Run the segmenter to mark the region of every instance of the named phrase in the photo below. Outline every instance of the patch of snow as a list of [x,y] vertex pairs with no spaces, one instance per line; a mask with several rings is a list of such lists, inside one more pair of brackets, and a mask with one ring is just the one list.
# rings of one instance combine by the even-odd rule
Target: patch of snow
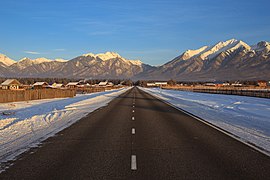
[[[77,95],[76,97],[72,98],[48,99],[31,101],[7,103],[0,104],[0,112],[10,112],[6,115],[0,114],[0,163],[6,162],[10,160],[14,160],[18,155],[26,151],[30,148],[39,145],[41,142],[49,137],[53,136],[60,131],[68,127],[89,113],[99,108],[107,105],[112,100],[129,89],[130,88],[123,88],[121,89],[108,91],[82,95]],[[0,167],[0,172],[4,170]]]
[[170,90],[161,90],[157,88],[139,88],[170,103],[201,118],[239,137],[243,140],[247,142],[251,142],[257,146],[263,148],[270,153],[270,99],[240,96],[229,95],[211,94],[190,92]]

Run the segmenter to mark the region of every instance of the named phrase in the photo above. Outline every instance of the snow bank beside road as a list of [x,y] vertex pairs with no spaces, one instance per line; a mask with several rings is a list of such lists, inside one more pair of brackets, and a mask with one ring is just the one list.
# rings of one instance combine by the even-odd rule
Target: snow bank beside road
[[[78,95],[73,98],[49,99],[21,102],[8,103],[0,104],[0,162],[3,162],[14,159],[18,155],[32,147],[36,146],[42,141],[54,135],[58,132],[69,126],[91,112],[99,108],[108,104],[112,100],[119,95],[131,88],[127,88],[123,89],[102,92],[82,95]],[[11,115],[3,115],[3,112],[7,112]],[[1,165],[0,167],[0,173],[1,171]]]
[[259,147],[265,149],[269,155],[270,149],[270,99],[241,96],[198,93],[181,91],[169,90],[161,90],[157,88],[139,88],[151,94],[156,96],[173,105],[191,113],[241,138],[243,141],[252,143]]

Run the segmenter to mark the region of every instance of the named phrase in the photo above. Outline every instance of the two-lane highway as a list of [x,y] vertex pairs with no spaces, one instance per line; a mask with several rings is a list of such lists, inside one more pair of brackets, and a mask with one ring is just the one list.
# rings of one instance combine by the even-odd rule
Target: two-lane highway
[[134,88],[129,91],[116,98],[109,105],[90,114],[70,127],[60,132],[57,136],[47,139],[40,148],[33,149],[21,156],[20,160],[15,161],[13,166],[4,172],[0,174],[0,179],[141,179],[245,179],[269,179],[270,175],[270,158],[265,155],[205,124],[168,105],[137,88]]

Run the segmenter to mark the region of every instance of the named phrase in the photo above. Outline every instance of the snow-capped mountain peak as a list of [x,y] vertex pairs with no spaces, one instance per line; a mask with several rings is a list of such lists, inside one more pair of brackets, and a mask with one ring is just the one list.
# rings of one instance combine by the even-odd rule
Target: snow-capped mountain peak
[[49,62],[53,61],[50,59],[46,59],[48,58],[40,57],[42,58],[37,58],[33,60],[32,61],[36,64],[40,64],[45,62]]
[[90,57],[95,59],[99,59],[103,61],[107,61],[108,60],[117,58],[122,60],[123,61],[127,63],[129,63],[133,65],[140,66],[143,64],[140,60],[128,60],[122,57],[117,53],[113,52],[105,52],[107,53],[102,53],[98,54],[88,53],[81,56],[88,57]]
[[118,53],[112,52],[105,52],[107,53],[103,53],[97,54],[89,53],[82,55],[85,57],[90,57],[88,56],[95,58],[95,59],[98,58],[104,61],[111,59],[117,58],[121,58],[121,57]]
[[17,62],[11,59],[5,55],[4,54],[0,54],[0,62],[1,62],[7,66],[9,66],[15,63]]
[[32,59],[25,57],[21,59],[17,62],[19,63],[28,61],[32,61],[30,60]]
[[60,58],[56,58],[55,61],[58,62],[67,62],[67,60]]
[[208,48],[208,46],[204,46],[200,48],[195,50],[188,50],[183,53],[182,59],[185,60],[190,59],[190,58],[195,56],[199,54],[204,51],[204,50]]
[[222,42],[223,41],[219,42],[213,46],[210,47],[201,52],[199,55],[202,60],[205,60],[210,59],[216,56],[222,52],[228,51],[232,52],[241,47],[244,47],[246,49],[250,49],[250,46],[245,43],[242,41],[234,39],[232,39]]
[[86,57],[90,56],[91,57],[95,57],[95,54],[91,53],[86,53],[88,54],[83,54],[82,56]]
[[110,59],[117,58],[121,58],[121,57],[118,53],[112,52],[107,52],[104,54],[100,53],[102,54],[98,54],[95,56],[105,61]]

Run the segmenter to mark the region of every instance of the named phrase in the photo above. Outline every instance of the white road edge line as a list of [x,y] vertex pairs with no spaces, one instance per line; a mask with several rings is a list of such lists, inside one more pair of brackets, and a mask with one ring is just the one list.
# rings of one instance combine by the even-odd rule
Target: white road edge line
[[132,128],[132,133],[134,136],[135,132],[135,128]]
[[230,137],[246,145],[255,150],[256,150],[261,153],[269,157],[270,157],[270,152],[267,152],[269,151],[263,149],[263,150],[256,146],[245,141],[239,137],[235,135],[230,133],[223,129],[208,122],[207,121],[192,114],[187,111],[184,110],[164,100],[153,94],[147,93],[149,92],[143,91],[146,93],[158,99],[166,104],[167,104],[172,107],[186,114],[203,123],[215,129],[224,134],[225,134]]
[[137,170],[136,156],[137,155],[132,155],[131,158],[131,170]]

